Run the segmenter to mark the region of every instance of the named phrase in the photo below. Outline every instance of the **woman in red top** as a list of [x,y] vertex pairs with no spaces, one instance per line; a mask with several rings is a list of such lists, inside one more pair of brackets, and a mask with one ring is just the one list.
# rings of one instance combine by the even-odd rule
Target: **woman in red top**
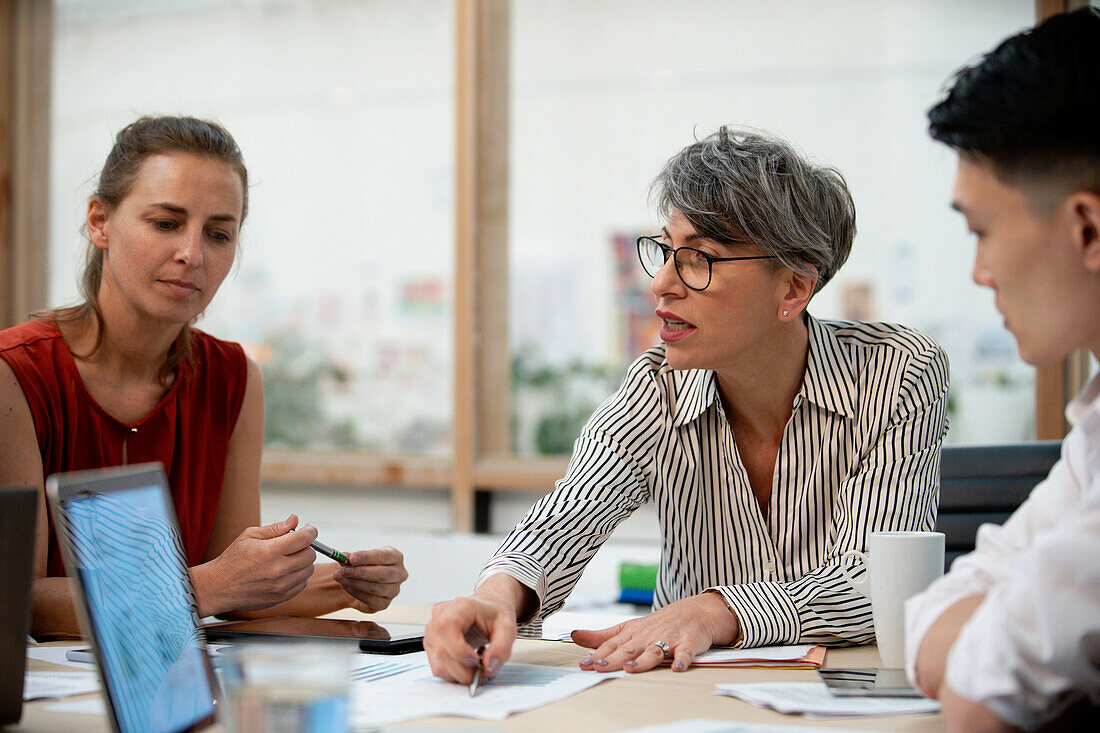
[[[264,412],[261,371],[238,345],[222,341],[190,327],[205,309],[235,261],[239,229],[247,212],[247,172],[235,140],[217,124],[186,117],[140,118],[119,133],[87,208],[88,258],[82,282],[83,304],[52,311],[0,334],[0,482],[41,486],[50,473],[160,460],[167,472],[201,615],[317,615],[350,606],[368,612],[386,608],[407,576],[401,553],[392,547],[349,553],[349,566],[316,565],[310,543],[318,535],[311,525],[293,533],[298,517],[259,527],[259,491]],[[38,637],[80,633],[44,500],[38,503],[32,633]]]

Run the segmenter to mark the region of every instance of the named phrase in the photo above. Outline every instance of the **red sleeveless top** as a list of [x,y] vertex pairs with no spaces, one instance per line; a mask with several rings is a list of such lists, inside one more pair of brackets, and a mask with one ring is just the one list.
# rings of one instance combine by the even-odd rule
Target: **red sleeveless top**
[[[86,391],[73,358],[55,323],[48,321],[34,320],[0,332],[0,356],[10,365],[23,390],[33,418],[45,477],[53,473],[158,461],[165,467],[189,567],[201,563],[210,536],[222,488],[229,441],[241,409],[247,380],[247,362],[242,347],[193,329],[191,362],[180,367],[172,386],[150,413],[137,424],[123,424],[106,413]],[[65,574],[51,518],[47,575],[60,576]]]

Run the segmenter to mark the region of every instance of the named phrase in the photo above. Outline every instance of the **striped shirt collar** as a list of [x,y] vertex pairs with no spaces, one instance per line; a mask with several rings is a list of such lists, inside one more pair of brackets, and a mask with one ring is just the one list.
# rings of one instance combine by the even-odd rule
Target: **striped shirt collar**
[[[816,319],[807,314],[809,341],[806,370],[801,388],[795,400],[795,405],[802,399],[848,418],[855,417],[854,405],[856,400],[855,372],[846,350],[833,333]],[[715,371],[698,369],[679,371],[673,370],[666,361],[660,368],[661,375],[670,375],[677,387],[675,391],[680,396],[672,423],[679,428],[694,420],[720,399]]]

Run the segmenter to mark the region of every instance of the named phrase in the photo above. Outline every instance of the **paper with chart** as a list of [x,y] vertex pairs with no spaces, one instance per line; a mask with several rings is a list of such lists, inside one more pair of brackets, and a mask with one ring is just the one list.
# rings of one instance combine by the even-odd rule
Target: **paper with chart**
[[825,684],[820,682],[771,682],[767,683],[749,683],[717,684],[715,694],[731,696],[753,704],[773,709],[781,713],[794,714],[805,714],[812,717],[873,716],[906,715],[937,712],[940,703],[929,699],[872,697],[837,697],[828,692]]
[[352,728],[375,727],[423,717],[454,715],[489,720],[503,720],[512,714],[560,700],[611,678],[623,676],[623,672],[599,673],[545,666],[506,662],[495,679],[482,685],[477,695],[471,698],[467,686],[444,681],[431,674],[425,653],[421,652],[394,659],[367,661],[352,672],[349,690],[350,724]]

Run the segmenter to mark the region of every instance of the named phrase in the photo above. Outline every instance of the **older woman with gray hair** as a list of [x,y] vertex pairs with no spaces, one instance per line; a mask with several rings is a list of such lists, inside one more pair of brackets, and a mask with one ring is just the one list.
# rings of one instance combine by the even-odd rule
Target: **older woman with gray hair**
[[576,443],[566,476],[519,523],[485,565],[474,594],[434,606],[425,642],[434,674],[461,683],[496,675],[519,631],[530,632],[562,606],[587,563],[619,523],[645,502],[654,502],[661,529],[661,555],[652,614],[606,629],[573,631],[573,640],[592,650],[580,664],[583,669],[645,671],[665,662],[681,672],[712,645],[756,646],[801,643],[867,643],[874,640],[870,603],[842,580],[841,557],[849,549],[865,549],[871,531],[932,530],[937,506],[939,453],[946,426],[948,366],[944,351],[928,337],[894,324],[816,320],[806,310],[813,296],[834,275],[849,255],[855,231],[854,202],[839,171],[809,163],[788,144],[766,134],[725,128],[683,149],[666,164],[653,186],[664,223],[659,234],[638,238],[638,255],[652,282],[661,341],[631,364],[620,389],[593,414]]

